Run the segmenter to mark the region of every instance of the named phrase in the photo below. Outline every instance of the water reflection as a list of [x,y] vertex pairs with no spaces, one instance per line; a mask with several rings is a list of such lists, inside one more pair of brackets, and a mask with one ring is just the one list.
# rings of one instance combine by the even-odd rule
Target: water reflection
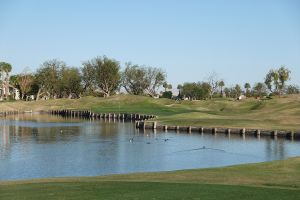
[[65,176],[86,176],[121,173],[172,170],[194,168],[223,166],[243,163],[258,162],[279,159],[300,155],[299,142],[282,139],[258,138],[246,136],[219,134],[215,135],[207,134],[186,133],[145,130],[136,130],[133,124],[115,120],[100,121],[96,120],[83,120],[72,118],[67,119],[55,116],[41,115],[20,115],[13,116],[0,120],[1,141],[0,152],[0,179],[20,179]]

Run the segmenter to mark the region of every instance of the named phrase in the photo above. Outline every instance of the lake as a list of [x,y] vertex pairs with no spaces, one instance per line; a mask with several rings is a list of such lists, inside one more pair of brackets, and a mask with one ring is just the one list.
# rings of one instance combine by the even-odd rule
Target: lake
[[75,176],[92,176],[125,173],[163,171],[198,168],[218,167],[238,164],[277,160],[300,155],[300,142],[295,140],[265,138],[245,137],[234,135],[229,136],[224,134],[213,135],[207,134],[166,132],[160,131],[154,132],[150,130],[143,131],[135,129],[134,123],[118,121],[67,119],[62,117],[43,114],[25,114],[23,115],[10,116],[0,119],[0,180],[30,179],[37,178]]

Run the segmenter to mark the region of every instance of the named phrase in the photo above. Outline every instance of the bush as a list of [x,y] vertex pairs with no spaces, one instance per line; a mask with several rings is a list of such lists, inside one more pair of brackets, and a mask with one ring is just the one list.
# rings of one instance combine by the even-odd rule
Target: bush
[[170,91],[165,91],[164,93],[163,91],[162,98],[166,98],[171,99],[172,97],[172,92]]

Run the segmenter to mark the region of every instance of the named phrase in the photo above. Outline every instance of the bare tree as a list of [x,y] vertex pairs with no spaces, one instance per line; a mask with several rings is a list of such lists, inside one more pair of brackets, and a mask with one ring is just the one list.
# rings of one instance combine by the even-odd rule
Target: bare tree
[[18,79],[19,86],[21,91],[21,99],[24,99],[25,95],[31,90],[32,83],[33,85],[34,78],[32,74],[29,69],[27,69],[21,74],[20,75]]
[[211,99],[212,98],[214,94],[218,91],[219,84],[218,77],[217,73],[213,72],[211,73],[210,73],[207,79],[208,83],[210,85],[210,89],[209,93]]
[[146,80],[148,87],[146,88],[147,94],[151,96],[152,97],[156,95],[157,94],[157,90],[164,82],[166,78],[166,74],[161,70],[163,69],[158,68],[148,67],[147,69]]

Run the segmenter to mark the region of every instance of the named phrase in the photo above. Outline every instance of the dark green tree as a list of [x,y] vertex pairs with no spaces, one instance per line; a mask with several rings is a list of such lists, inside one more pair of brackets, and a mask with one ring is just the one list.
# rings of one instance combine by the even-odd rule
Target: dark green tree
[[250,83],[246,83],[245,82],[244,87],[246,91],[245,90],[245,94],[248,98],[251,94],[250,90],[251,86]]
[[209,98],[210,96],[211,87],[209,83],[205,82],[199,82],[197,83],[194,82],[190,83],[184,83],[182,87],[181,94],[182,95],[192,100],[192,99],[196,99],[201,100]]
[[61,79],[60,84],[61,82],[61,88],[62,96],[64,97],[73,98],[77,98],[79,97],[81,92],[82,92],[81,80],[81,76],[79,71],[77,68],[71,67],[73,68],[64,68],[61,73]]
[[260,82],[258,84],[257,82],[254,86],[252,91],[254,96],[257,97],[262,97],[267,95],[267,88],[265,84]]
[[289,85],[288,87],[287,85],[286,93],[289,94],[299,94],[300,92],[299,86],[295,85]]
[[61,77],[61,72],[65,67],[66,69],[66,64],[63,62],[55,59],[53,60],[49,60],[44,62],[37,71],[35,75],[36,81],[37,85],[38,83],[39,89],[37,95],[36,100],[40,100],[40,96],[45,96],[45,95],[51,98],[58,98],[61,91],[61,81],[60,83]]
[[225,86],[225,82],[222,80],[218,82],[218,85],[220,89],[220,94],[222,98],[223,95],[223,87]]
[[96,86],[96,70],[92,63],[88,62],[84,62],[83,65],[82,69],[81,67],[82,78],[83,90],[86,95],[94,95],[97,87]]
[[235,98],[237,98],[242,94],[242,90],[240,86],[241,85],[236,84],[235,88],[234,86],[235,94]]

